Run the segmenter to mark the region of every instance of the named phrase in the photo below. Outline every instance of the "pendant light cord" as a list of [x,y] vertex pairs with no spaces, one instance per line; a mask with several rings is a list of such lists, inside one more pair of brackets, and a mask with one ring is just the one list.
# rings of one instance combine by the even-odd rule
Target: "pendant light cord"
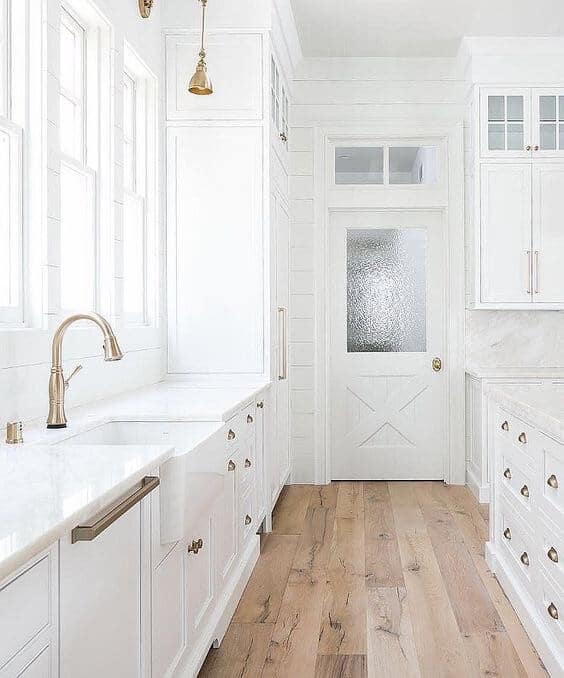
[[202,56],[205,56],[204,42],[205,28],[205,20],[207,0],[201,0],[202,4],[202,22],[201,45],[201,52]]

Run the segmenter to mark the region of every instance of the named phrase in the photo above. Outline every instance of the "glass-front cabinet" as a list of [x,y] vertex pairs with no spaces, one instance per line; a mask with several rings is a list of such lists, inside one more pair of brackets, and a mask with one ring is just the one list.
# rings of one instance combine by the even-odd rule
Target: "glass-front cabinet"
[[564,88],[541,89],[537,88],[485,88],[480,91],[480,136],[481,156],[501,158],[519,157],[523,158],[546,157],[564,157]]

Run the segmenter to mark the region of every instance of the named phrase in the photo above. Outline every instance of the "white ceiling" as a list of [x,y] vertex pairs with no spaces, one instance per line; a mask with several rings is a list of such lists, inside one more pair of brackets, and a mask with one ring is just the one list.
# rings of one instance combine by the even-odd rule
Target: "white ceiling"
[[316,57],[385,56],[421,57],[437,57],[454,56],[462,36],[564,36],[564,0],[291,0],[304,56]]

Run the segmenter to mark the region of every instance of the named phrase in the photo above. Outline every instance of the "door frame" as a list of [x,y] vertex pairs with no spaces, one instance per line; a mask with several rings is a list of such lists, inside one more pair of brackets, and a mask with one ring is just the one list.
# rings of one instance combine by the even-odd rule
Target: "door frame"
[[[465,484],[466,478],[464,407],[465,389],[465,261],[464,235],[464,162],[462,122],[446,125],[383,121],[368,126],[351,124],[316,127],[314,131],[315,223],[314,241],[315,257],[315,390],[316,396],[315,419],[315,484],[331,483],[329,356],[329,320],[327,312],[327,302],[329,298],[329,220],[331,211],[377,211],[373,191],[356,187],[350,192],[355,201],[346,205],[347,195],[343,192],[344,202],[330,205],[328,169],[334,141],[422,139],[426,141],[432,139],[445,146],[443,176],[436,188],[420,192],[421,200],[410,207],[418,211],[429,210],[443,212],[446,240],[446,313],[445,362],[447,366],[447,406],[446,447],[443,458],[444,482],[451,484]],[[380,210],[400,209],[404,211],[410,209],[392,203],[388,205],[379,205]],[[397,198],[401,202],[401,193],[397,191]]]

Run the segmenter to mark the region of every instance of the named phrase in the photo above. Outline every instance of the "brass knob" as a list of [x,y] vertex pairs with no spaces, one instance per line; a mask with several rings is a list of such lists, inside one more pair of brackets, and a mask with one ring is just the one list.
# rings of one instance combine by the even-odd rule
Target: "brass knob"
[[506,468],[503,474],[506,479],[510,480],[512,477],[511,470],[508,468]]
[[523,552],[521,556],[520,557],[521,562],[527,567],[529,567],[530,563],[529,557],[527,553],[528,552]]
[[535,145],[533,150],[535,151],[539,151],[539,148],[541,148],[537,145]]
[[532,149],[531,145],[527,145],[525,149],[527,151],[531,151],[531,147]]
[[441,371],[442,367],[442,362],[441,358],[437,357],[436,357],[432,359],[432,369],[436,372],[437,372]]
[[503,535],[507,540],[511,540],[511,532],[509,527],[504,530]]
[[261,402],[257,402],[256,407],[260,409],[263,409],[264,405],[264,401],[259,401]]
[[547,480],[547,484],[552,488],[557,490],[559,486],[557,478],[553,473]]
[[525,485],[521,488],[520,492],[525,498],[529,498],[530,494],[529,489],[527,485]]
[[518,441],[523,444],[526,444],[527,442],[527,438],[525,432],[521,432],[519,436],[518,437]]
[[288,141],[287,140],[287,135],[284,133],[280,133],[280,139],[284,142]]
[[228,471],[232,472],[233,471],[235,470],[236,466],[235,462],[232,460],[231,459],[228,463]]
[[552,561],[552,562],[557,563],[559,562],[559,558],[557,550],[553,547],[550,547],[550,548],[547,553],[548,558]]
[[251,414],[247,415],[247,423],[249,424],[253,423],[254,419],[253,418]]
[[247,525],[251,524],[252,520],[251,516],[247,514],[245,518],[245,525]]
[[502,430],[507,431],[509,430],[509,424],[507,420],[505,420],[502,424],[501,426]]
[[551,602],[547,609],[549,614],[554,620],[558,620],[559,619],[559,615],[557,607]]
[[250,468],[252,465],[252,461],[247,458],[246,457],[244,464],[246,468]]
[[203,541],[201,538],[197,540],[193,540],[191,545],[188,546],[188,552],[191,553],[198,554],[199,550],[203,548]]
[[229,429],[227,438],[229,439],[227,440],[231,440],[235,439],[236,435],[234,431],[231,429]]

